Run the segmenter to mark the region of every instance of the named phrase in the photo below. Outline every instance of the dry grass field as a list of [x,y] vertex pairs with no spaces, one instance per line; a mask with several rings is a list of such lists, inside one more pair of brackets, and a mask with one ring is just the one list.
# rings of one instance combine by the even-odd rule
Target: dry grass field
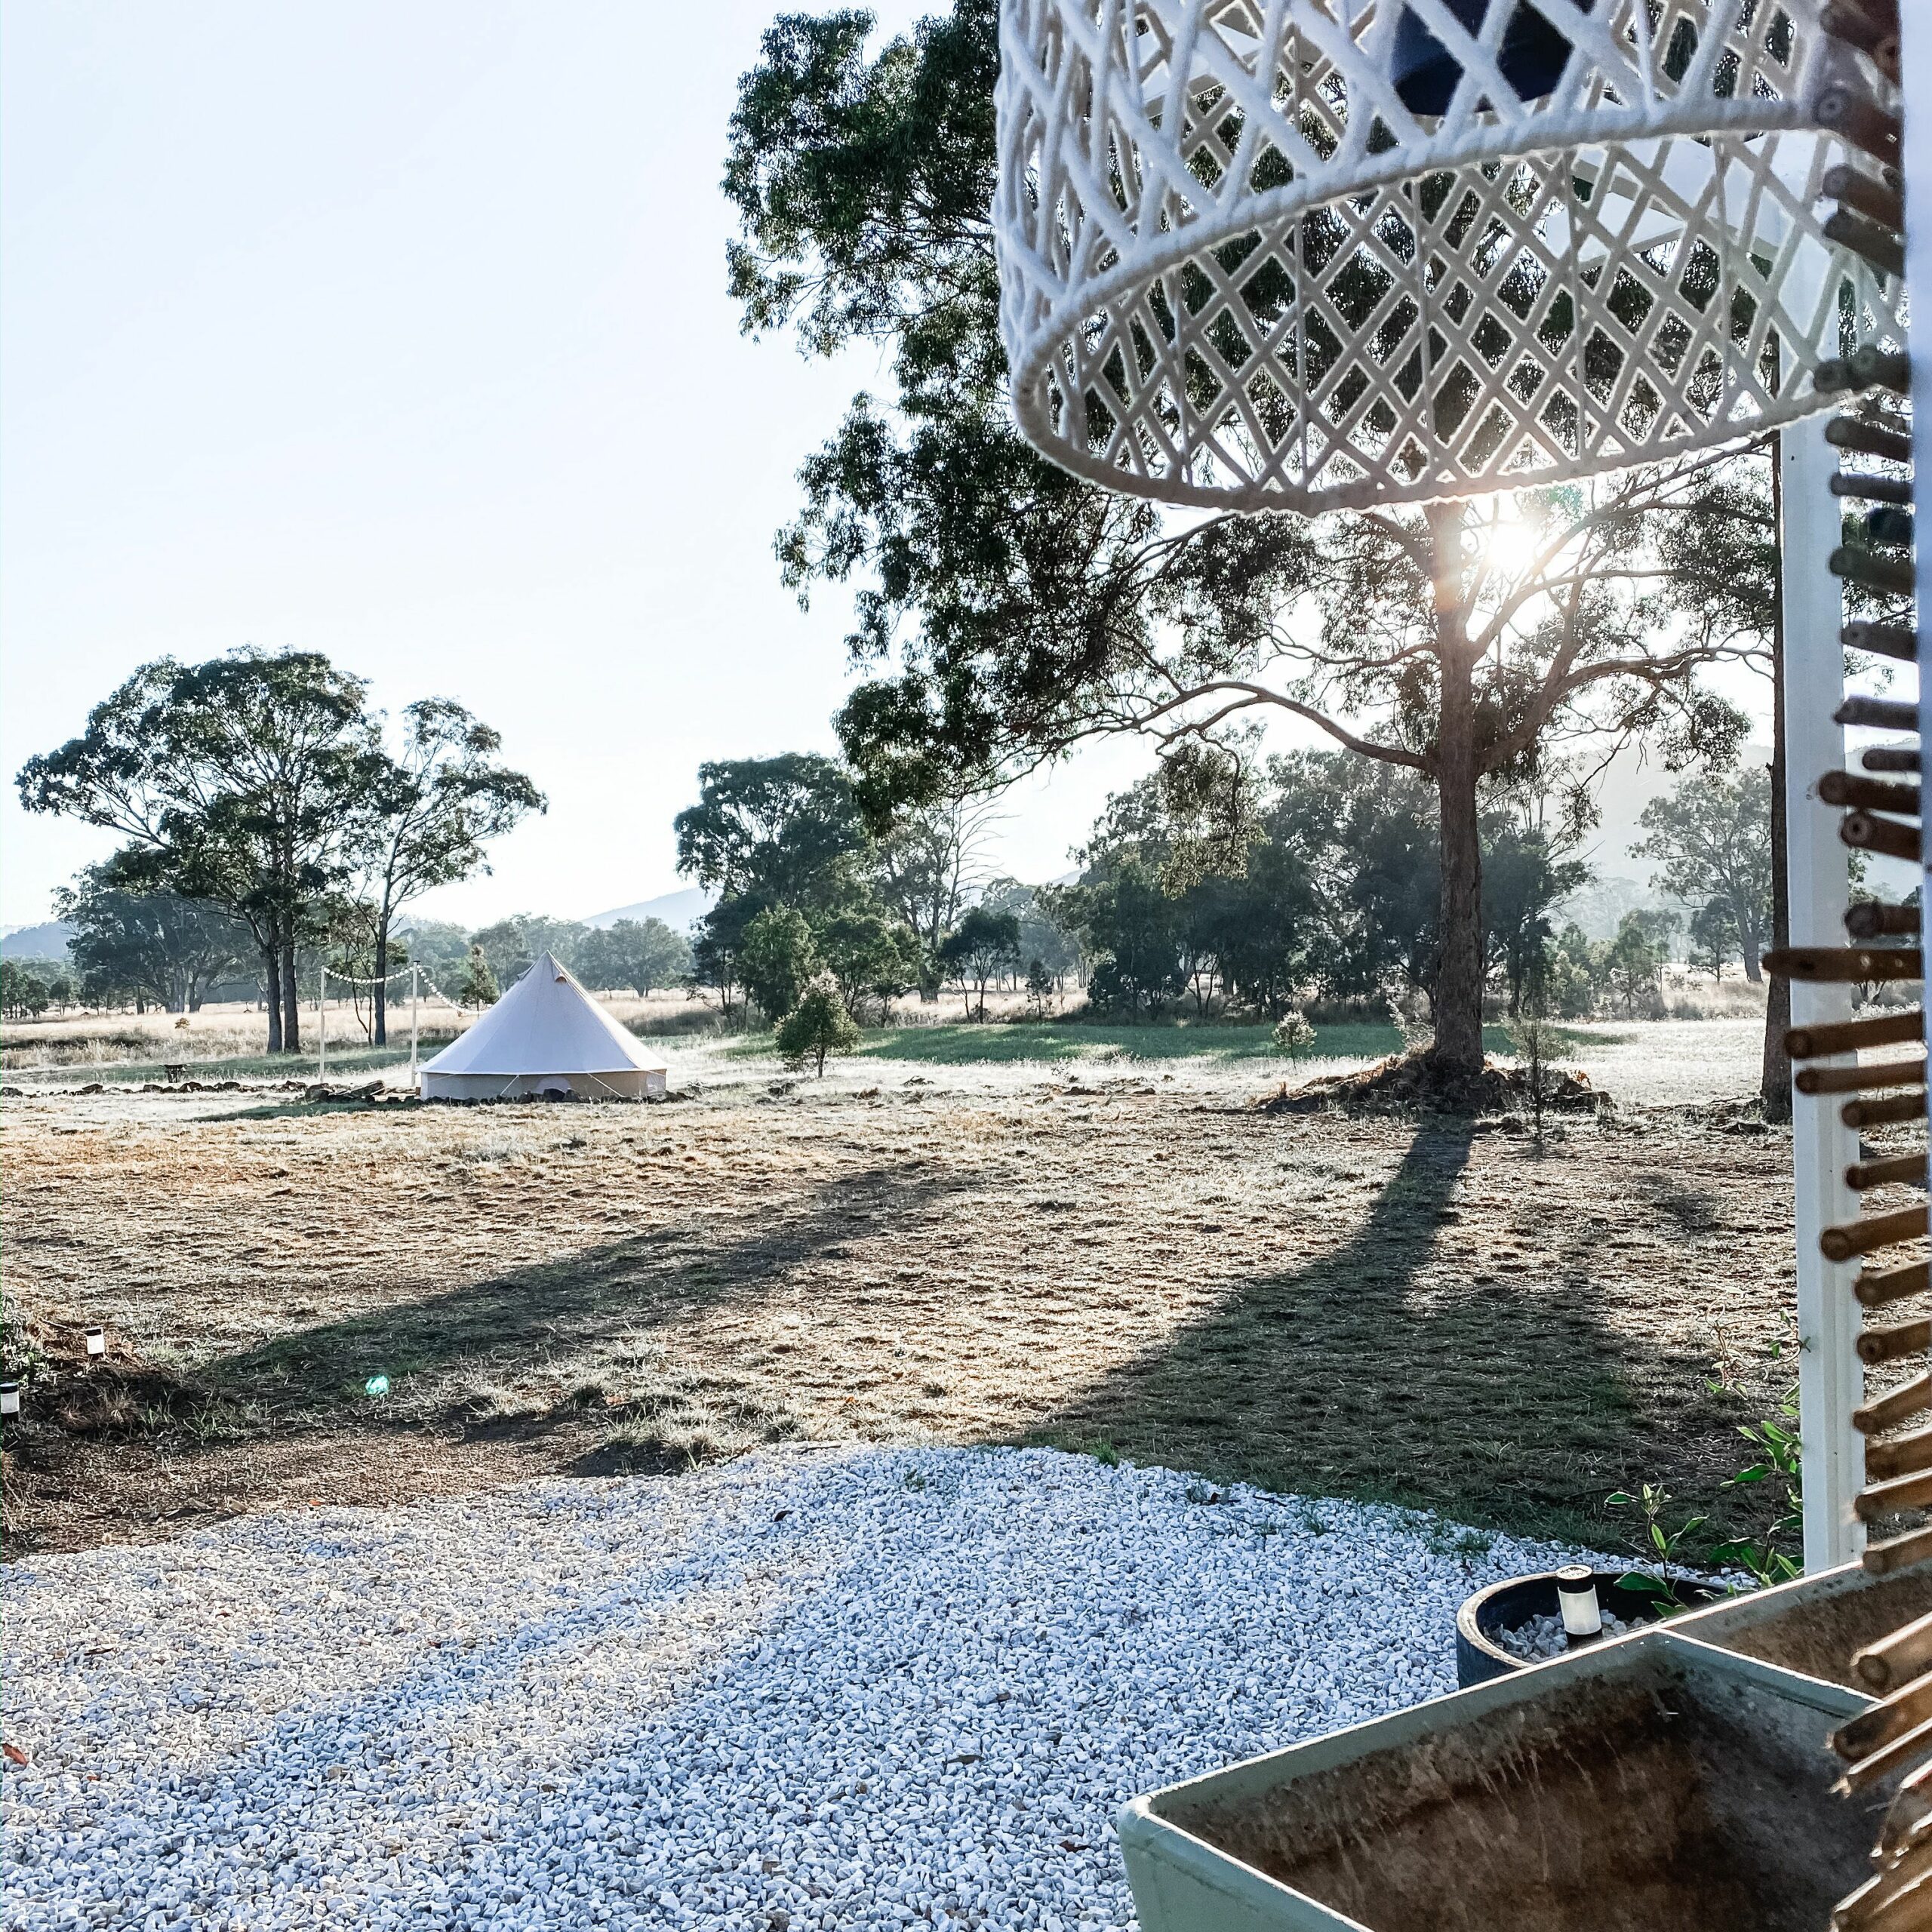
[[[1540,1150],[1524,1135],[1440,1122],[1267,1115],[1248,1104],[1273,1069],[1208,1054],[1136,1059],[1106,1041],[1070,1060],[943,1064],[888,1037],[825,1081],[795,1081],[728,1041],[672,1049],[678,1104],[629,1107],[315,1107],[269,1094],[32,1093],[8,1103],[3,1131],[10,1352],[35,1375],[6,1454],[7,1525],[14,1551],[143,1537],[245,1509],[305,1501],[377,1503],[546,1471],[674,1468],[786,1436],[1062,1444],[1291,1489],[1424,1503],[1471,1522],[1615,1538],[1603,1497],[1649,1479],[1728,1527],[1749,1521],[1721,1481],[1744,1459],[1737,1424],[1772,1411],[1791,1377],[1788,1143],[1684,1103],[1749,1084],[1753,1029],[1720,1023],[1623,1029],[1580,1042],[1586,1063],[1623,1101],[1609,1124],[1572,1124]],[[72,1356],[83,1322],[109,1325],[110,1368],[80,1374]]]

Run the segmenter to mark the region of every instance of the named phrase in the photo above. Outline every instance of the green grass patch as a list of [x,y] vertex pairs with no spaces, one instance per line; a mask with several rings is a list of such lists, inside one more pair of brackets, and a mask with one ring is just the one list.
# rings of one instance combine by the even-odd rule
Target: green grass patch
[[[1270,1026],[1180,1019],[1137,1025],[1075,1020],[948,1023],[865,1029],[857,1057],[928,1065],[1009,1064],[1021,1063],[1149,1063],[1200,1058],[1223,1064],[1253,1062],[1291,1072],[1297,1063],[1331,1059],[1375,1060],[1402,1051],[1403,1038],[1395,1026],[1370,1023],[1319,1026],[1310,1045],[1288,1052],[1275,1046]],[[734,1057],[765,1057],[774,1051],[770,1035],[748,1035],[726,1051]],[[1564,1051],[1609,1042],[1604,1036],[1558,1029],[1558,1044]],[[1513,1051],[1505,1026],[1485,1028],[1485,1046],[1492,1053],[1507,1056]]]

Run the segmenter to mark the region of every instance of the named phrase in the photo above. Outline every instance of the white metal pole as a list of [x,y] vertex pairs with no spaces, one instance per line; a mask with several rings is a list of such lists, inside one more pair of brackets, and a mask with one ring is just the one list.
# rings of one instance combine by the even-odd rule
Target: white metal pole
[[326,987],[327,971],[325,965],[318,968],[318,994],[317,1023],[318,1054],[318,1084],[322,1083],[325,1075],[326,1030]]
[[418,1017],[420,974],[420,962],[411,962],[411,1051],[410,1066],[410,1081],[411,1090],[414,1091],[418,1083],[417,1066],[418,1053]]
[[[1913,317],[1921,328],[1921,345],[1925,344],[1926,318],[1932,318],[1932,222],[1925,218],[1932,205],[1932,118],[1915,110],[1906,118],[1901,161],[1906,190],[1919,216],[1906,232],[1907,279]],[[1918,634],[1922,638],[1932,625],[1932,574],[1927,571],[1927,531],[1932,527],[1932,464],[1921,458],[1915,466],[1915,486],[1918,570],[1915,609]],[[1923,75],[1932,53],[1932,21],[1923,7],[1905,9],[1901,20],[1903,73]],[[1920,426],[1932,424],[1932,345],[1926,345],[1911,358],[1912,420]],[[1921,948],[1932,947],[1932,932],[1927,930],[1927,907],[1932,907],[1932,840],[1927,840],[1921,888]],[[1932,685],[1921,665],[1918,669],[1921,761],[1925,746],[1932,743]]]
[[[1829,491],[1835,456],[1823,438],[1824,419],[1816,417],[1783,429],[1780,438],[1786,792],[1791,943],[1794,946],[1844,946],[1848,889],[1847,853],[1837,835],[1837,815],[1819,803],[1815,789],[1823,774],[1844,766],[1844,730],[1832,718],[1844,696],[1841,589],[1827,561],[1841,535],[1839,503]],[[1847,1265],[1827,1263],[1819,1247],[1821,1229],[1857,1218],[1857,1198],[1845,1183],[1844,1168],[1857,1157],[1857,1137],[1839,1121],[1840,1097],[1793,1095],[1793,1152],[1804,1568],[1812,1571],[1851,1561],[1863,1548],[1864,1531],[1852,1506],[1863,1481],[1863,1442],[1850,1420],[1861,1398],[1862,1374],[1855,1345],[1861,1321]],[[1850,1017],[1850,988],[1792,979],[1789,987],[1792,1025],[1802,1027]]]

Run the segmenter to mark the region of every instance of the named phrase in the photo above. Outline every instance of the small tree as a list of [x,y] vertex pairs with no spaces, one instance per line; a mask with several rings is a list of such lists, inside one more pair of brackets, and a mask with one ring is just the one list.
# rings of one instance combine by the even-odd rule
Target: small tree
[[1708,966],[1715,980],[1721,980],[1724,963],[1741,950],[1736,921],[1727,904],[1715,900],[1693,915],[1688,930],[1690,964]]
[[856,1051],[860,1043],[860,1030],[849,1013],[835,980],[828,974],[820,974],[811,979],[778,1030],[777,1046],[786,1064],[797,1068],[815,1059],[817,1076],[823,1078],[827,1054],[847,1054]]
[[1665,932],[1660,932],[1656,919],[1638,912],[1626,914],[1609,948],[1605,960],[1607,982],[1614,996],[1622,1002],[1626,1017],[1635,1017],[1638,1001],[1656,994],[1667,954]]
[[1027,971],[1026,990],[1029,1008],[1034,1017],[1044,1019],[1049,1011],[1056,992],[1056,980],[1044,960],[1037,955],[1030,960]]
[[500,996],[500,989],[486,955],[480,945],[472,945],[468,955],[457,994],[460,1006],[475,1006],[478,1010],[495,1003]]
[[[1013,913],[994,912],[983,906],[971,909],[940,949],[942,964],[976,989],[977,1017],[983,1022],[986,1017],[985,992],[987,983],[999,973],[1017,967],[1021,954],[1019,920]],[[975,1001],[968,1002],[967,1018],[975,1017]]]
[[738,974],[747,992],[771,1021],[777,1023],[795,1008],[819,964],[811,928],[801,913],[789,908],[774,907],[761,912],[746,926],[738,959]]

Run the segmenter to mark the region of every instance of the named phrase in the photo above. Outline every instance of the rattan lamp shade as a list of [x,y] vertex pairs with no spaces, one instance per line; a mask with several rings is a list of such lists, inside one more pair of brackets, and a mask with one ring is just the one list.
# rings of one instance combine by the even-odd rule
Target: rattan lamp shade
[[1114,488],[1174,503],[1305,511],[1464,495],[1584,476],[1727,442],[1822,407],[1806,373],[1820,358],[1898,333],[1898,284],[1824,240],[1818,204],[1823,170],[1849,156],[1817,113],[1837,50],[1817,32],[1818,0],[1006,0],[1002,32],[997,231],[1004,340],[1023,432],[1056,463]]

